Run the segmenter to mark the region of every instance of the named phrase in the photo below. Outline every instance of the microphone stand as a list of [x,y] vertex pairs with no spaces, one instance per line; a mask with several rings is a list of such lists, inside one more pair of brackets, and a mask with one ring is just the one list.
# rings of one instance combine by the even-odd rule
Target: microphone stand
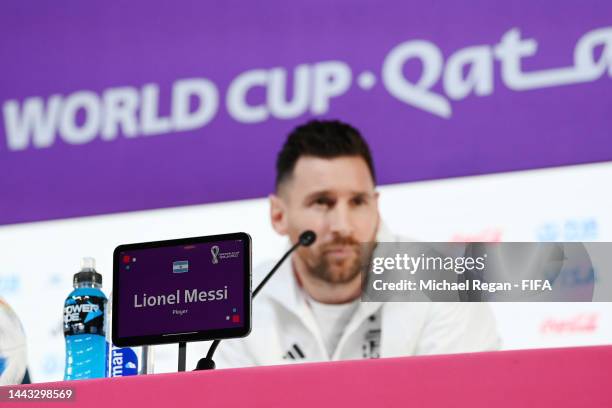
[[[310,246],[316,239],[316,234],[312,231],[309,230],[302,233],[299,238],[297,243],[292,246],[275,265],[252,293],[252,300],[260,292],[263,287],[288,257],[300,246]],[[194,371],[203,370],[215,369],[215,364],[212,358],[220,342],[219,339],[213,341],[205,357],[199,360]]]

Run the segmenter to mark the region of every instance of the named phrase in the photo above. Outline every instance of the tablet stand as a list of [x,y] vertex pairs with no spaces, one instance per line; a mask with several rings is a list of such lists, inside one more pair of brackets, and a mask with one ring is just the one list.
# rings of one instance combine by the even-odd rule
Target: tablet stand
[[178,365],[178,371],[180,372],[184,372],[186,367],[186,342],[179,342],[179,346]]

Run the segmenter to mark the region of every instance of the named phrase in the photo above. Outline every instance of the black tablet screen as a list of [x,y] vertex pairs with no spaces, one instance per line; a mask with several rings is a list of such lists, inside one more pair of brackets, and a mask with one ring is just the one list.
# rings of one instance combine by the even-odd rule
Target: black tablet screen
[[[165,244],[152,247],[141,247],[130,245],[119,247],[115,254],[115,267],[119,281],[114,285],[117,289],[116,306],[118,319],[114,323],[116,336],[121,339],[153,336],[166,338],[155,341],[149,340],[148,344],[179,341],[180,336],[190,340],[199,333],[201,338],[235,337],[248,330],[250,322],[250,296],[245,296],[250,289],[250,277],[244,278],[251,270],[245,266],[249,259],[248,247],[242,239],[230,239],[208,242],[191,242],[172,245]],[[205,336],[206,332],[217,332],[216,336]]]

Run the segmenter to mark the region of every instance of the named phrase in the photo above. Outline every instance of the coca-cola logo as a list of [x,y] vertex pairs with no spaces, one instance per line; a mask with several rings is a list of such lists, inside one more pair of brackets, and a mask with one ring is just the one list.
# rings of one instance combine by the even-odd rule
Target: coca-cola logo
[[544,320],[541,325],[539,330],[541,334],[553,334],[576,333],[594,333],[599,327],[599,313],[581,313],[567,318],[558,318],[550,317]]

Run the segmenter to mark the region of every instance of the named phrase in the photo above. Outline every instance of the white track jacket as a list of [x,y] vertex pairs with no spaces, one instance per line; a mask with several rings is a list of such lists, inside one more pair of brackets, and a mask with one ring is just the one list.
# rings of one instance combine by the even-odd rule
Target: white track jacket
[[[218,368],[253,366],[385,357],[473,352],[499,349],[500,344],[494,317],[487,303],[380,302],[359,302],[357,309],[345,329],[333,354],[329,355],[323,342],[319,328],[302,290],[298,285],[289,260],[287,260],[252,302],[252,332],[245,338],[222,341],[214,358]],[[378,242],[393,242],[399,240],[382,227],[377,236]],[[271,263],[260,268],[253,275],[257,284],[275,263]]]

